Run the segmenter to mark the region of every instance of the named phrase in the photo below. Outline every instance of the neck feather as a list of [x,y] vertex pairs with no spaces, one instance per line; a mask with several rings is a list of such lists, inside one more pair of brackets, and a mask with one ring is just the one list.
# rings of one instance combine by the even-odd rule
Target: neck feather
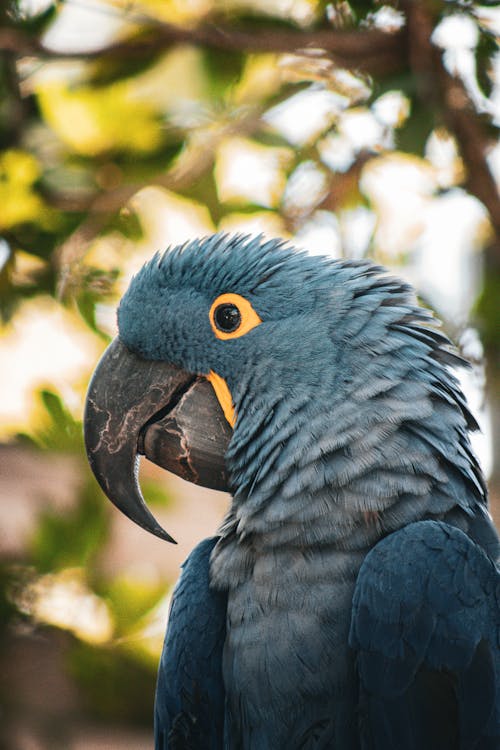
[[396,321],[389,335],[373,341],[369,320],[348,343],[330,378],[287,394],[262,386],[266,376],[249,378],[238,391],[238,421],[226,458],[234,491],[233,504],[221,534],[234,535],[241,539],[259,536],[262,542],[273,547],[310,544],[366,546],[385,534],[412,521],[431,516],[440,517],[456,506],[468,513],[478,503],[486,503],[484,480],[471,448],[467,430],[475,426],[455,377],[445,366],[458,360],[444,335],[406,316],[404,322]]

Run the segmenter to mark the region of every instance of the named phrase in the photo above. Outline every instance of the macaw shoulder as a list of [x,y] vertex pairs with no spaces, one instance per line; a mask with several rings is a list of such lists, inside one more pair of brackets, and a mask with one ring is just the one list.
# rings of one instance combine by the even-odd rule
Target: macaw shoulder
[[220,747],[222,742],[224,717],[224,692],[222,674],[222,651],[225,638],[226,614],[226,596],[210,587],[209,576],[210,555],[219,537],[203,540],[192,552],[184,564],[181,575],[174,590],[158,676],[155,707],[155,749],[201,747],[200,742],[209,747]]
[[[368,554],[360,570],[353,600],[350,645],[357,653],[357,665],[364,708],[375,738],[386,748],[412,746],[409,737],[427,730],[438,738],[436,726],[445,724],[443,712],[452,712],[456,719],[447,724],[455,727],[463,741],[460,748],[497,747],[500,739],[500,574],[492,561],[477,544],[459,529],[438,521],[423,521],[409,525],[382,540]],[[439,736],[441,747],[454,747],[452,738]]]

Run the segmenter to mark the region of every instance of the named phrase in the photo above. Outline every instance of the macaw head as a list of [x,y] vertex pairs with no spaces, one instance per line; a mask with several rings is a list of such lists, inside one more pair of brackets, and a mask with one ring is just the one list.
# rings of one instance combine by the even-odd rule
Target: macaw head
[[[403,497],[428,497],[430,482],[441,483],[434,499],[437,508],[446,503],[447,463],[458,460],[461,483],[474,486],[475,497],[484,494],[480,472],[471,456],[466,429],[475,426],[455,379],[446,366],[459,361],[447,338],[436,329],[432,316],[418,305],[410,287],[369,261],[339,261],[298,252],[276,240],[218,234],[154,256],[133,279],[118,308],[118,336],[103,356],[89,388],[85,420],[86,445],[91,465],[107,496],[134,521],[162,538],[171,539],[146,508],[137,480],[137,455],[141,453],[192,482],[232,491],[242,519],[254,518],[256,523],[279,523],[308,499],[319,498],[317,512],[325,514],[325,487],[338,505],[339,515],[384,511]],[[459,459],[458,442],[468,460]]]

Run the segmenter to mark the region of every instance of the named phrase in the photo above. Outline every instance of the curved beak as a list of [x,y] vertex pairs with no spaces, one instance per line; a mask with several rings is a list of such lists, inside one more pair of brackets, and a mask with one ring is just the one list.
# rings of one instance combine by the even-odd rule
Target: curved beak
[[216,489],[228,489],[224,457],[232,433],[212,387],[208,381],[167,363],[145,360],[134,354],[117,338],[110,345],[101,358],[90,383],[85,406],[84,425],[85,445],[90,466],[104,492],[114,505],[137,524],[159,537],[171,542],[176,542],[159,524],[147,507],[138,482],[139,454],[143,454],[157,464],[196,484]]

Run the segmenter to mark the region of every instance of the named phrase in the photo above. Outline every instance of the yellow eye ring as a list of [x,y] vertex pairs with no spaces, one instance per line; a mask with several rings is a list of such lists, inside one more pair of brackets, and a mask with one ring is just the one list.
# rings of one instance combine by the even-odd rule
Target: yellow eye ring
[[209,316],[211,326],[216,337],[222,340],[234,339],[243,336],[262,322],[260,318],[253,308],[250,302],[240,295],[233,293],[225,293],[218,296],[214,301],[210,309]]

